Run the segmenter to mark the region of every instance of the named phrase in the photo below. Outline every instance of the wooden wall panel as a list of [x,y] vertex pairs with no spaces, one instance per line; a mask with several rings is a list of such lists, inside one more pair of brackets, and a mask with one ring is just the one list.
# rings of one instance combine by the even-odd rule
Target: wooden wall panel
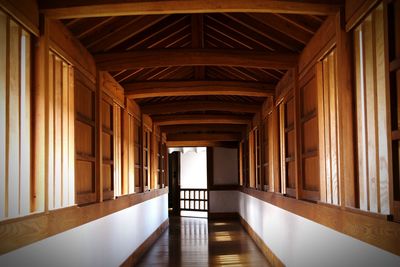
[[336,205],[340,205],[339,184],[339,152],[338,133],[339,129],[338,124],[338,94],[336,68],[337,70],[336,61],[336,49],[334,49],[318,63],[317,68],[318,98],[318,114],[320,147],[319,145],[320,163],[321,190],[320,193],[321,201]]
[[[7,102],[6,98],[7,92],[6,90],[7,86],[7,59],[6,61],[7,53],[7,42],[1,42],[0,45],[0,195],[5,197],[0,198],[0,219],[4,219],[7,215],[6,202],[6,191],[7,193],[6,184],[7,175],[6,168],[6,156],[7,150],[6,151],[7,138],[6,140],[7,132],[6,124],[7,118],[6,112],[7,110]],[[8,18],[4,13],[0,12],[0,40],[7,40],[8,22]]]
[[0,45],[0,112],[0,146],[1,144],[0,153],[0,191],[1,195],[0,204],[0,220],[29,214],[34,205],[31,205],[31,103],[31,54],[30,47],[31,37],[23,28],[4,13],[0,12],[0,36],[3,40]]
[[76,197],[76,204],[82,204],[94,202],[96,201],[96,172],[95,168],[96,156],[95,141],[96,129],[95,120],[96,122],[95,105],[95,92],[96,88],[94,83],[87,78],[80,71],[76,70],[74,79],[75,83],[74,91],[75,93],[75,115],[76,120],[75,125],[75,154],[76,164],[75,173],[76,177],[75,179],[76,183],[75,187]]
[[391,208],[395,220],[400,222],[400,15],[400,0],[390,2],[387,7],[387,12],[388,24],[386,30],[387,34],[386,36],[389,46],[390,86],[391,114],[391,120],[392,162],[393,166],[392,171],[392,191],[391,201],[393,201],[393,205]]
[[48,180],[48,209],[54,209],[71,206],[75,204],[74,194],[69,193],[75,189],[74,180],[74,166],[73,162],[74,154],[70,150],[74,150],[74,135],[71,135],[71,128],[74,129],[74,97],[71,93],[73,80],[73,68],[56,54],[49,52],[49,84],[47,108],[48,120],[48,162],[47,166]]
[[390,214],[389,195],[389,149],[388,145],[389,134],[388,125],[390,125],[388,114],[388,109],[389,103],[386,73],[388,73],[385,62],[387,53],[384,44],[384,28],[383,5],[380,5],[366,18],[354,32],[355,48],[356,96],[357,120],[359,185],[359,193],[360,209],[386,214]]
[[114,197],[114,179],[115,181],[114,172],[115,163],[114,148],[114,140],[115,136],[114,121],[115,117],[114,116],[113,100],[104,93],[101,103],[101,125],[102,133],[101,137],[102,147],[102,180],[103,200],[107,200]]

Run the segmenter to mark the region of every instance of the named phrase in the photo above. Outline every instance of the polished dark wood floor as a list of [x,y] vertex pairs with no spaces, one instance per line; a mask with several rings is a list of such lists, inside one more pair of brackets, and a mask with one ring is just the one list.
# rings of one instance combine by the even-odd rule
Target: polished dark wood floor
[[137,266],[240,266],[270,266],[261,252],[252,240],[237,221],[211,221],[201,218],[174,217],[170,219],[170,226],[144,256]]

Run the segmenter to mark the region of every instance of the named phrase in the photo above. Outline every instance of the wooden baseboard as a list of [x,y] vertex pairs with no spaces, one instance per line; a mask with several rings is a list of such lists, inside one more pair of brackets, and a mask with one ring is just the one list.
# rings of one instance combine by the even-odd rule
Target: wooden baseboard
[[262,252],[272,266],[277,267],[282,267],[286,266],[283,263],[272,251],[264,242],[260,237],[251,227],[240,215],[241,214],[236,214],[239,218],[242,225],[249,235],[253,240]]
[[138,262],[150,248],[157,240],[169,226],[169,219],[167,219],[136,249],[120,266],[123,267],[128,267],[135,266]]
[[239,214],[236,212],[212,212],[214,213],[209,212],[208,217],[209,220],[218,220],[222,219],[227,220],[239,220]]

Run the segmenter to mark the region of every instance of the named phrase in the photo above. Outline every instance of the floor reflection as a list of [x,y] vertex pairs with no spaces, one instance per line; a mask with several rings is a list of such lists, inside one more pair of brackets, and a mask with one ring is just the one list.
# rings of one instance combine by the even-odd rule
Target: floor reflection
[[170,227],[152,247],[139,263],[138,266],[224,266],[269,266],[267,262],[252,240],[243,229],[238,221],[219,221],[213,222],[203,218],[174,217],[170,219]]

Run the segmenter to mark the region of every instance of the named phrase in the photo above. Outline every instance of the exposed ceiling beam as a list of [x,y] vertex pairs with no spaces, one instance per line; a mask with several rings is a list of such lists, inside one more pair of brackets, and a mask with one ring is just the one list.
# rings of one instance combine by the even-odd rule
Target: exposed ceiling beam
[[200,114],[196,115],[172,115],[152,116],[153,122],[154,123],[159,126],[170,125],[198,124],[247,124],[251,122],[252,118],[251,116],[227,115],[209,115]]
[[168,134],[167,137],[167,141],[241,141],[243,136],[239,133],[205,133],[207,134],[201,133],[188,133],[186,134]]
[[280,13],[301,14],[320,15],[329,15],[338,12],[343,1],[339,0],[323,1],[308,0],[303,1],[293,0],[254,0],[250,1],[236,0],[202,1],[204,0],[168,0],[164,1],[130,0],[105,0],[101,1],[91,0],[60,0],[56,1],[50,0],[41,0],[39,6],[42,13],[49,17],[58,19],[111,16],[143,15],[154,14],[200,13],[231,12],[239,12]]
[[247,50],[207,49],[189,49],[150,49],[117,53],[106,53],[94,55],[96,62],[100,70],[113,71],[118,71],[127,69],[165,67],[180,66],[230,66],[256,68],[288,69],[295,67],[299,55],[292,53],[281,54]]
[[176,125],[162,126],[161,128],[161,132],[164,132],[168,134],[181,133],[197,133],[201,132],[206,133],[212,132],[227,133],[244,133],[246,129],[246,125],[224,124],[202,124],[192,125],[188,124],[190,125]]
[[127,97],[132,99],[153,97],[176,96],[188,96],[211,95],[230,95],[245,96],[264,97],[273,96],[275,85],[267,84],[263,83],[247,82],[223,81],[167,81],[163,82],[137,82],[123,85]]
[[143,113],[152,115],[159,114],[169,114],[187,112],[206,111],[204,110],[217,111],[225,111],[241,113],[256,113],[260,111],[262,105],[248,104],[228,102],[206,101],[182,101],[180,102],[171,102],[165,103],[147,104],[140,107]]
[[233,142],[212,141],[167,141],[167,147],[226,147],[237,148],[239,143],[237,141]]

